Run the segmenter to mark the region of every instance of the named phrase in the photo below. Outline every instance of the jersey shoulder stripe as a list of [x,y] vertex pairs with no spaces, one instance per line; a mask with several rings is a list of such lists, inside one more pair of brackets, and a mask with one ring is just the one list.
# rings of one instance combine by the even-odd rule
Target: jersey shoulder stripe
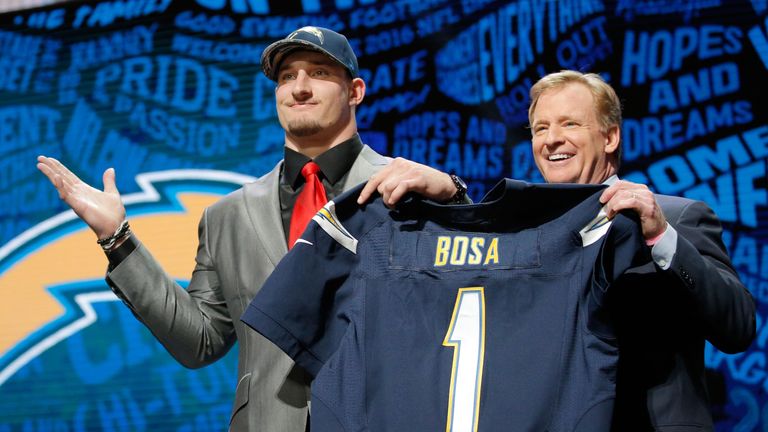
[[322,230],[335,240],[342,246],[354,254],[357,253],[358,240],[353,236],[349,232],[340,222],[336,214],[336,204],[332,199],[321,209],[318,212],[312,219],[318,224]]
[[605,205],[600,210],[595,218],[594,218],[585,226],[579,231],[582,241],[582,246],[586,247],[594,243],[604,236],[609,230],[611,223],[606,214]]

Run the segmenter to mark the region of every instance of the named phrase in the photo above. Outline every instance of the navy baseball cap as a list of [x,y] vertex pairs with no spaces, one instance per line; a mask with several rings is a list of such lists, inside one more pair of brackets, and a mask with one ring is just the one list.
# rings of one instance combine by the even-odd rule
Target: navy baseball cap
[[328,56],[347,69],[353,78],[359,77],[359,72],[357,58],[346,37],[336,32],[326,28],[311,26],[305,26],[291,33],[286,38],[273,43],[264,50],[261,57],[262,70],[269,79],[277,81],[277,72],[281,62],[291,52],[302,49],[320,52]]

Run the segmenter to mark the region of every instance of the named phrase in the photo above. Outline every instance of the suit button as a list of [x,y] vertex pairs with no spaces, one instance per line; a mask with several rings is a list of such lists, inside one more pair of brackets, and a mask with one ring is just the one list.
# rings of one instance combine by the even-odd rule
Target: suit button
[[680,268],[681,277],[686,284],[687,286],[692,288],[695,284],[694,280],[693,279],[690,275],[684,268]]

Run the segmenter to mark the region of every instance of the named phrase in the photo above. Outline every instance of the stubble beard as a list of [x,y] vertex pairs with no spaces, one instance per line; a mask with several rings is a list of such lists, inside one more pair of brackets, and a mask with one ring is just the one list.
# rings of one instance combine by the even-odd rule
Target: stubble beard
[[287,131],[292,135],[298,137],[305,137],[314,135],[318,133],[323,130],[322,126],[319,122],[315,120],[305,119],[298,119],[288,123]]

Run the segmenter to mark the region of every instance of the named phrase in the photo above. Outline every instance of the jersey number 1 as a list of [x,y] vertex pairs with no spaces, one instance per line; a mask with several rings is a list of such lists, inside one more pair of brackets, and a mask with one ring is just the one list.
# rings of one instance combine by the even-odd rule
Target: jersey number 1
[[483,287],[468,287],[459,289],[450,324],[442,345],[454,348],[446,428],[446,432],[477,432],[484,357],[485,331],[485,303]]

